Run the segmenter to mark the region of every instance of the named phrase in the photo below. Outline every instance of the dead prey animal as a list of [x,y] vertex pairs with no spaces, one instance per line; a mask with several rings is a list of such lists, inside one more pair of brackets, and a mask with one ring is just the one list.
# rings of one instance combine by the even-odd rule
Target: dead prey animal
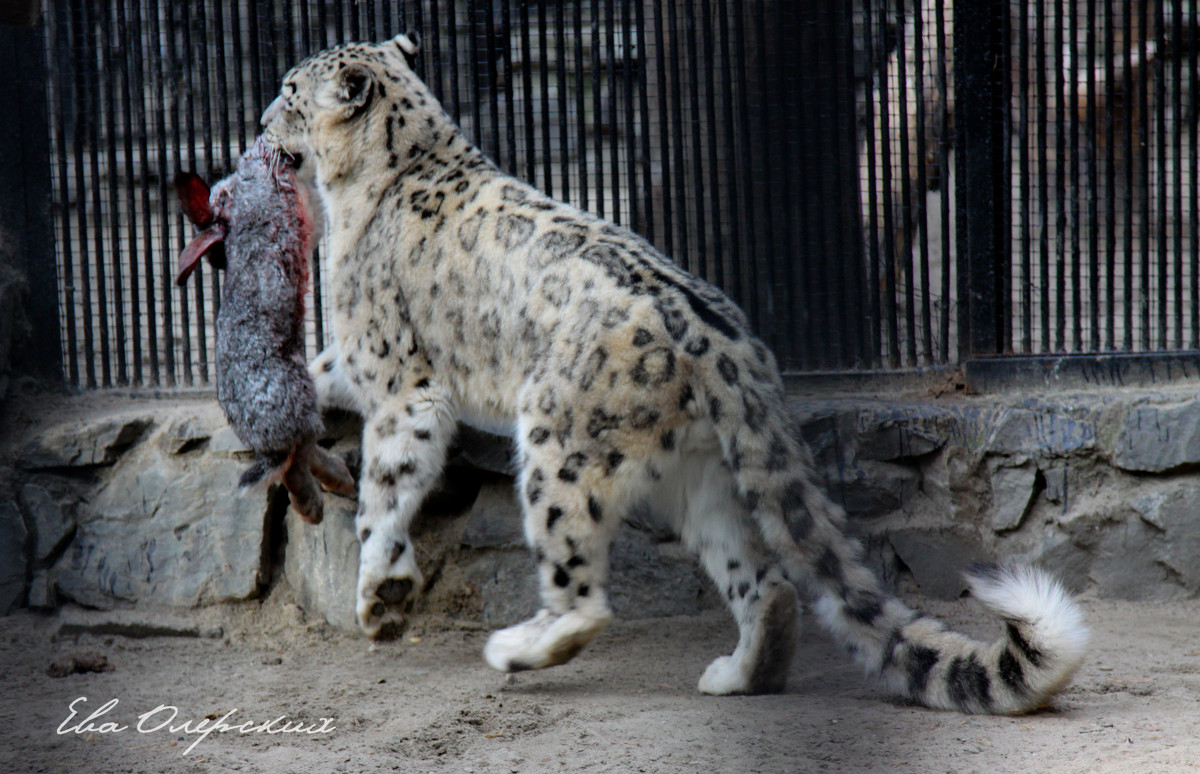
[[297,181],[292,160],[269,149],[260,139],[240,159],[235,173],[210,188],[196,174],[182,173],[175,178],[176,189],[187,217],[202,229],[181,255],[177,284],[182,285],[206,254],[214,267],[227,269],[217,322],[216,362],[218,399],[233,430],[255,454],[255,461],[238,479],[243,488],[278,476],[289,491],[292,506],[307,523],[321,522],[324,502],[317,481],[328,490],[351,496],[356,486],[344,462],[315,443],[323,429],[314,385],[304,359],[304,297],[314,236],[305,186]]

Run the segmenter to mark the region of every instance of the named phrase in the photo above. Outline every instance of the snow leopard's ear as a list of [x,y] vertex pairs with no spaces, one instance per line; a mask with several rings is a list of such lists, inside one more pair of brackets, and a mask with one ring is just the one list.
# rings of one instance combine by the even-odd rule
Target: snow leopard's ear
[[415,67],[417,56],[420,50],[421,42],[419,34],[415,30],[397,35],[392,41],[401,52],[410,68]]

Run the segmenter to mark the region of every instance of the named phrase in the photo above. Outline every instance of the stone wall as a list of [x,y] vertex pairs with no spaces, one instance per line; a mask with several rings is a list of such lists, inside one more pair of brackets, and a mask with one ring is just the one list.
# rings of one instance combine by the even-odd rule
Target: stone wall
[[[961,569],[983,558],[1036,561],[1056,572],[1074,589],[1127,599],[1169,599],[1200,594],[1200,523],[1192,505],[1200,495],[1200,403],[1191,387],[1153,391],[931,399],[809,399],[792,401],[795,429],[810,444],[833,497],[849,511],[851,527],[866,540],[871,560],[888,582],[947,599],[962,594]],[[234,481],[248,457],[212,399],[150,400],[103,394],[40,402],[21,399],[5,416],[0,494],[0,614],[21,606],[48,609],[68,605],[107,610],[175,611],[257,598],[283,582],[310,617],[351,630],[357,553],[351,500],[330,495],[324,523],[306,526],[288,509],[286,493],[262,488],[239,494]],[[507,441],[465,431],[439,492],[430,497],[417,524],[418,557],[429,579],[415,615],[448,617],[497,627],[533,612],[537,601],[532,562],[525,550],[509,467]],[[631,513],[613,551],[611,595],[617,614],[628,618],[693,612],[721,604],[692,559],[652,513]],[[329,443],[357,471],[359,426],[354,416],[328,416]]]

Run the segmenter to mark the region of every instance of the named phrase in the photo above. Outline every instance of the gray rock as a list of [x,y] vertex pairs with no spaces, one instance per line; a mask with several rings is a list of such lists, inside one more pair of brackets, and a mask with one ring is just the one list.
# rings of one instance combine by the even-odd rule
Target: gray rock
[[511,479],[501,479],[483,482],[470,513],[461,543],[467,548],[521,547],[525,545],[521,508],[517,500]]
[[28,597],[28,608],[42,610],[51,610],[57,606],[56,584],[50,571],[45,569],[35,572],[30,582]]
[[1055,504],[1064,504],[1068,502],[1069,493],[1068,476],[1068,468],[1064,465],[1055,465],[1042,471],[1045,484],[1045,496],[1048,501]]
[[984,552],[976,540],[942,530],[911,529],[897,531],[889,535],[890,542],[900,560],[909,568],[915,581],[924,593],[939,599],[957,599],[967,588],[963,576],[966,569],[973,563],[984,559]]
[[1029,509],[1033,496],[1038,469],[1031,463],[1026,463],[1019,466],[998,466],[991,475],[992,500],[991,527],[998,532],[1010,531],[1019,527]]
[[517,623],[530,617],[538,610],[540,603],[534,560],[529,551],[517,549],[502,549],[480,552],[465,562],[463,575],[476,589],[482,601],[482,623],[489,628],[499,628]]
[[181,454],[200,449],[212,438],[214,430],[211,424],[189,413],[172,418],[162,436],[163,440],[170,454]]
[[1200,522],[1196,518],[1196,504],[1200,499],[1200,485],[1185,481],[1178,482],[1133,501],[1132,505],[1140,517],[1159,531],[1150,553],[1160,566],[1170,572],[1172,584],[1181,586],[1190,596],[1200,592],[1200,537]]
[[1002,407],[991,420],[990,434],[986,442],[986,451],[997,454],[1015,456],[1038,456],[1061,455],[1093,449],[1096,443],[1096,430],[1092,423],[1075,417],[1051,407],[1038,410]]
[[288,538],[284,563],[284,573],[292,589],[298,606],[310,616],[322,619],[334,627],[349,631],[357,630],[355,606],[359,555],[359,543],[354,529],[355,501],[327,494],[325,516],[319,525],[307,524],[289,507],[285,522]]
[[1090,569],[1090,578],[1101,596],[1126,600],[1168,599],[1182,596],[1182,590],[1176,583],[1172,583],[1168,568],[1161,563],[1158,555],[1161,550],[1162,532],[1147,521],[1134,517],[1120,524],[1109,524],[1095,547]]
[[34,536],[34,559],[39,562],[45,562],[68,540],[75,529],[75,520],[51,495],[44,487],[34,484],[27,484],[20,489],[19,502],[29,527]]
[[1095,555],[1093,551],[1083,548],[1070,539],[1058,539],[1043,548],[1037,559],[1037,564],[1052,573],[1073,593],[1080,593],[1091,584],[1090,575]]
[[1135,406],[1128,411],[1112,452],[1112,462],[1116,467],[1129,471],[1159,473],[1188,464],[1200,463],[1200,401],[1189,401],[1181,404],[1171,406],[1151,405]]
[[697,614],[704,608],[706,599],[711,603],[712,597],[706,594],[709,584],[707,577],[688,551],[677,542],[657,543],[648,534],[623,529],[615,538],[610,557],[609,595],[615,616],[628,619]]
[[26,571],[27,565],[25,547],[27,532],[21,512],[17,504],[11,501],[2,501],[0,505],[0,615],[8,615],[23,599],[26,592]]
[[59,591],[79,603],[105,609],[122,602],[189,607],[255,597],[266,576],[264,543],[267,503],[266,489],[259,487],[240,494],[236,483],[241,467],[236,461],[210,455],[164,456],[162,442],[142,444],[119,460],[81,513],[77,534],[68,552],[57,565]]
[[858,448],[858,456],[863,459],[881,461],[891,461],[921,457],[938,450],[944,445],[944,440],[927,431],[899,421],[885,420],[880,423],[867,426],[860,434]]
[[153,419],[142,412],[135,414],[103,415],[52,426],[26,445],[20,454],[19,463],[25,469],[37,469],[110,465],[138,442],[153,423]]
[[864,518],[877,517],[900,509],[906,501],[916,494],[920,484],[920,474],[914,468],[894,463],[859,460],[854,465],[828,475],[841,477],[827,480],[826,484],[832,498],[841,505],[849,516]]

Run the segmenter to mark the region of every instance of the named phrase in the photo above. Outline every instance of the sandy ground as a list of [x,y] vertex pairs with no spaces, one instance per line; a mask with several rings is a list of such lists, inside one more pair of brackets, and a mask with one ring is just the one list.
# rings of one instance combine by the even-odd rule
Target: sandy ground
[[[97,634],[58,634],[60,620],[23,612],[0,621],[0,772],[746,772],[1189,772],[1200,766],[1200,602],[1154,604],[1083,600],[1094,631],[1094,649],[1071,688],[1048,710],[1024,717],[968,717],[899,705],[880,694],[814,626],[805,631],[785,695],[717,698],[696,694],[694,684],[709,660],[732,646],[734,629],[723,613],[616,623],[571,665],[508,677],[488,669],[479,656],[487,633],[469,624],[419,622],[399,640],[378,645],[304,621],[284,590],[261,603],[197,614],[203,637],[132,637]],[[957,604],[925,603],[923,608],[979,636],[999,631],[966,599]],[[50,678],[45,671],[54,660],[84,650],[105,655],[113,671]],[[233,709],[225,724],[248,730],[209,734],[193,746],[201,720],[212,726]],[[283,714],[273,731],[302,722],[312,734],[253,731]],[[119,701],[87,731],[79,725],[112,698]],[[173,725],[191,724],[172,733],[170,708],[138,720],[161,705],[177,708]],[[69,721],[69,704],[81,696],[80,713]],[[106,722],[125,729],[101,733]]]

